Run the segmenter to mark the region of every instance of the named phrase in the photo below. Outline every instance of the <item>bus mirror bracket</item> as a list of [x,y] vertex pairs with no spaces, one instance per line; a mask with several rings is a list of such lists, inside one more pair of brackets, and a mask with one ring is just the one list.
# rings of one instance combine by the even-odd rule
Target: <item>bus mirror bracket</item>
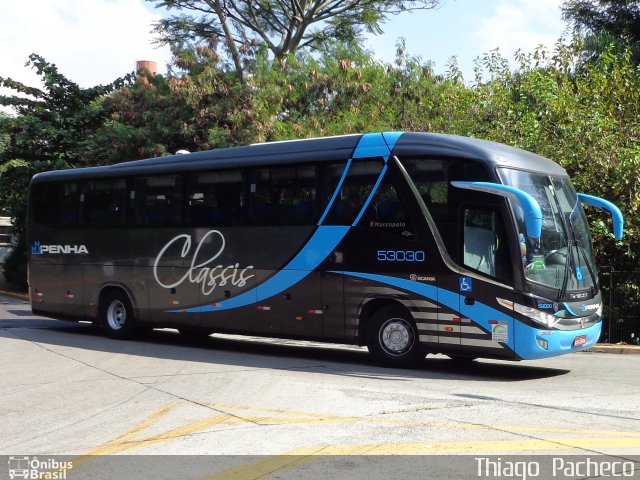
[[542,231],[542,211],[537,201],[529,194],[517,188],[510,186],[496,183],[484,182],[451,181],[451,185],[457,188],[482,192],[504,197],[515,201],[523,208],[524,214],[525,224],[528,236],[533,239],[539,239]]
[[595,196],[579,193],[578,192],[578,197],[582,203],[588,205],[608,211],[611,215],[613,223],[614,238],[617,242],[622,239],[624,230],[624,218],[622,213],[616,205],[609,201]]

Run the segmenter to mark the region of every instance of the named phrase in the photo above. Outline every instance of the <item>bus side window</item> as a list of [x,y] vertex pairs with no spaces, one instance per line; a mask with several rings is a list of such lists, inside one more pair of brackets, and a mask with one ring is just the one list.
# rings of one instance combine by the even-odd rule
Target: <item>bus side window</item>
[[255,169],[250,174],[251,216],[254,224],[266,226],[271,225],[282,225],[293,226],[314,224],[316,219],[316,197],[317,167],[313,165],[307,166],[261,168]]
[[[382,161],[371,161],[353,160],[342,185],[323,223],[327,225],[351,225],[356,218],[370,194],[374,185],[378,179],[383,166]],[[332,165],[328,168],[325,167],[323,177],[323,188],[324,204],[327,205],[334,194],[344,169]]]
[[411,222],[392,182],[391,177],[388,171],[379,186],[362,218],[359,223],[359,226],[389,233],[400,236],[404,238],[413,238],[415,231]]
[[180,177],[173,175],[165,175],[167,176],[148,177],[138,178],[135,187],[136,221],[138,225],[159,227],[180,225],[182,223],[180,194],[181,190],[180,181]]
[[465,208],[463,212],[463,249],[462,256],[464,265],[469,268],[498,279],[510,282],[512,276],[509,249],[507,244],[504,224],[497,207],[485,207],[483,208]]
[[224,170],[220,171],[197,173],[186,177],[186,196],[184,220],[190,226],[238,226],[246,224],[246,206],[243,174],[242,170]]
[[116,180],[102,180],[86,182],[83,186],[82,193],[80,197],[82,217],[86,225],[97,227],[106,227],[123,226],[125,218],[125,209],[127,201],[127,193],[126,182],[123,178]]
[[80,196],[77,182],[65,182],[63,183],[52,183],[38,184],[33,187],[32,196],[32,218],[40,224],[52,227],[72,227],[76,225],[78,221],[79,211],[79,202]]

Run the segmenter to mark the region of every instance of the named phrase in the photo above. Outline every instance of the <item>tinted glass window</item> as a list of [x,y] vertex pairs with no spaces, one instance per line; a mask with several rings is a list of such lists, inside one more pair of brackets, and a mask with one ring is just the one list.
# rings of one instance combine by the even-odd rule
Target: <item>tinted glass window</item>
[[441,237],[451,257],[457,261],[459,249],[459,241],[457,233],[459,228],[458,216],[461,215],[460,208],[462,203],[468,201],[469,192],[451,186],[450,181],[488,181],[489,177],[482,165],[476,162],[463,159],[437,159],[421,158],[419,159],[402,159],[402,163],[415,185],[436,224]]
[[[351,225],[358,216],[378,179],[383,166],[383,161],[363,161],[353,160],[350,166],[345,179],[323,223],[327,225]],[[323,196],[327,199],[331,199],[335,193],[335,189],[340,179],[343,169],[331,167],[325,170],[323,181]]]
[[174,226],[182,224],[181,213],[181,193],[180,177],[176,176],[159,176],[155,177],[150,177],[140,178],[136,180],[135,191],[133,195],[135,199],[136,221],[137,225],[152,226]]
[[36,222],[53,227],[70,227],[77,224],[79,215],[80,197],[78,186],[76,182],[67,182],[65,183],[53,183],[39,184],[34,186],[31,194],[31,213],[32,217]]
[[465,208],[463,214],[463,247],[462,258],[465,266],[489,276],[508,282],[512,279],[512,269],[509,250],[503,221],[497,208],[484,207],[482,208]]
[[200,173],[189,176],[187,180],[186,193],[185,213],[184,218],[187,224],[191,226],[236,226],[246,223],[246,204],[242,170],[223,171]]
[[86,182],[82,184],[80,199],[82,219],[85,225],[99,227],[120,226],[124,224],[125,218],[125,211],[127,200],[127,193],[126,182],[123,178],[116,180],[103,180]]
[[300,166],[298,167],[279,167],[255,169],[251,171],[250,190],[252,222],[257,225],[314,225],[317,215],[316,210],[317,170],[316,166]]
[[359,223],[360,226],[379,231],[383,231],[407,238],[413,237],[414,231],[406,211],[402,203],[392,182],[390,173],[387,171],[384,177]]

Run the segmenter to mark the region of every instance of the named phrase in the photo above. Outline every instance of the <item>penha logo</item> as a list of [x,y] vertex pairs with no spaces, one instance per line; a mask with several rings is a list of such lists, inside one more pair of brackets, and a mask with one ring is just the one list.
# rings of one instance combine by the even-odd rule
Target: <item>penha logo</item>
[[31,248],[31,255],[56,254],[88,254],[88,248],[84,245],[68,245],[70,244],[62,245],[51,245],[43,244],[39,241],[35,241]]

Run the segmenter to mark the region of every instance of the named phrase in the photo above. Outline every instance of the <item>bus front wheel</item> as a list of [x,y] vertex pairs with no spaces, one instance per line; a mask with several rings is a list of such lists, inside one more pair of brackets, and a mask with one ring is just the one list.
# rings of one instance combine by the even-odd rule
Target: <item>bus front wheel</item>
[[405,367],[417,365],[426,356],[419,344],[419,336],[415,324],[408,313],[402,308],[395,306],[388,306],[382,308],[373,314],[369,320],[366,331],[366,342],[369,351],[377,361],[389,366]]
[[124,339],[133,338],[135,331],[135,321],[133,311],[130,300],[124,292],[118,291],[113,291],[106,294],[101,302],[100,315],[101,323],[106,335],[112,338],[119,339]]

